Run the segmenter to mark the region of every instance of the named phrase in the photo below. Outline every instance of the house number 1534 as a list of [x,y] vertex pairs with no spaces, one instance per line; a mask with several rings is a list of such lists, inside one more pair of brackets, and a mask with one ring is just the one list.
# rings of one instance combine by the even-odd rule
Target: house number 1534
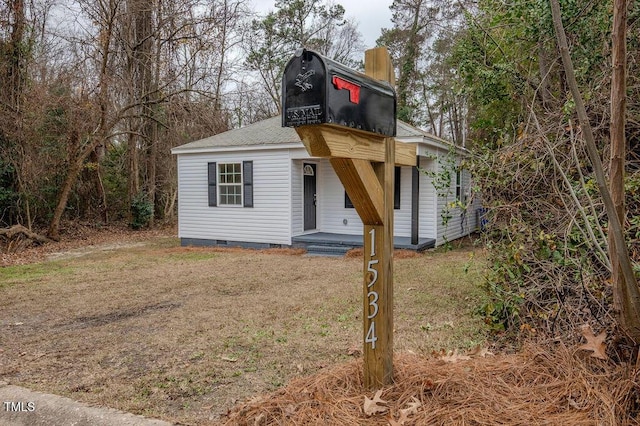
[[378,278],[378,270],[374,267],[379,264],[379,259],[374,259],[376,256],[376,247],[375,228],[372,228],[369,232],[371,240],[371,250],[370,255],[371,259],[368,261],[367,270],[370,274],[371,280],[367,285],[368,294],[367,292],[368,310],[367,317],[370,321],[368,330],[365,339],[365,344],[371,344],[371,349],[375,351],[377,338],[376,333],[376,326],[375,319],[379,310],[379,297],[378,292],[372,289]]

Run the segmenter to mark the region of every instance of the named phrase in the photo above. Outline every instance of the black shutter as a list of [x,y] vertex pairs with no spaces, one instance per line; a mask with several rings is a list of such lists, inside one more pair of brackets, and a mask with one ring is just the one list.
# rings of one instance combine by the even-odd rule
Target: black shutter
[[208,165],[208,204],[211,208],[217,206],[217,168],[215,162],[209,162]]
[[400,180],[401,176],[401,168],[396,166],[395,168],[394,191],[394,209],[400,209],[401,189],[401,184]]
[[243,161],[243,207],[253,207],[253,161]]
[[354,206],[351,201],[346,191],[344,191],[345,196],[345,200],[344,202],[345,208],[354,208]]

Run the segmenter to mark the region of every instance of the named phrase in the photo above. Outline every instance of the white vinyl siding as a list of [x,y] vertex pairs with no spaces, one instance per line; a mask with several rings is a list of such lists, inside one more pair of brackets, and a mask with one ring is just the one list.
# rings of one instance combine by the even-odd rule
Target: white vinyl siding
[[[344,188],[327,159],[309,158],[303,147],[280,149],[250,149],[178,154],[179,192],[178,208],[179,220],[179,237],[185,239],[291,245],[291,236],[303,234],[304,213],[303,202],[303,163],[316,163],[317,187],[317,224],[316,231],[341,234],[362,235],[363,225],[355,209],[345,207]],[[437,199],[430,177],[420,173],[419,216],[419,238],[435,238],[437,246],[443,244],[446,237],[449,241],[476,230],[477,212],[480,202],[476,198],[463,219],[458,209],[451,209],[452,217],[446,230],[442,223],[441,213],[446,202],[452,202],[455,198],[455,172],[452,176],[452,192],[448,200]],[[209,206],[208,164],[216,162],[216,169],[223,164],[242,164],[252,162],[253,207]],[[401,198],[400,209],[394,210],[396,236],[411,237],[411,211],[412,167],[401,167]],[[423,155],[447,155],[445,150],[421,146],[421,168],[432,169],[438,166],[438,161]],[[469,172],[463,171],[461,185],[462,193],[468,195],[471,187]],[[216,174],[218,191],[221,177]],[[243,194],[247,188],[241,187]]]
[[318,230],[323,232],[356,235],[362,235],[363,229],[363,224],[354,208],[345,208],[345,191],[343,186],[328,160],[323,159],[318,164]]
[[[437,234],[437,222],[439,219],[439,215],[436,210],[436,196],[435,189],[432,183],[432,179],[424,173],[420,173],[419,194],[419,234],[421,238],[431,238],[435,239]],[[421,156],[420,161],[420,168],[430,170],[435,166],[435,161]]]
[[[361,235],[363,231],[363,224],[354,208],[345,208],[345,189],[328,161],[323,160],[319,163],[318,180],[318,230],[323,232]],[[401,196],[400,209],[394,209],[394,235],[411,237],[411,167],[401,167]]]
[[[280,244],[291,245],[291,164],[288,151],[262,150],[222,153],[178,154],[179,192],[178,208],[179,228],[179,237],[189,239],[201,239]],[[253,161],[253,208],[241,208],[209,207],[208,202],[207,168],[209,163],[214,162],[218,164],[233,163],[242,164],[243,161]]]

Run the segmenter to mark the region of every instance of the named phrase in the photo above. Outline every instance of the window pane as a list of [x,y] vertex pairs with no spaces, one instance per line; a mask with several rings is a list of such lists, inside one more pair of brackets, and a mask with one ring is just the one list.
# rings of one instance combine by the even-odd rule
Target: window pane
[[218,165],[219,180],[219,184],[242,184],[242,163],[224,163]]
[[220,197],[220,205],[241,205],[241,201],[242,189],[241,185],[219,185]]
[[226,183],[226,164],[219,164],[219,183]]
[[229,171],[230,177],[229,183],[241,183],[241,167],[240,163],[233,163],[235,164],[230,165],[231,170]]

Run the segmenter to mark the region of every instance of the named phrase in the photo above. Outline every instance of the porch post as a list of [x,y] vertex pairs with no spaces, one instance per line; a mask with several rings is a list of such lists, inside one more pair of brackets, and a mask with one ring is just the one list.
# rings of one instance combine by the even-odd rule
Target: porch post
[[411,212],[411,244],[415,245],[419,245],[419,217],[420,219],[419,210],[419,191],[420,173],[418,169],[420,166],[420,159],[419,154],[416,158],[416,166],[412,167],[412,171]]

